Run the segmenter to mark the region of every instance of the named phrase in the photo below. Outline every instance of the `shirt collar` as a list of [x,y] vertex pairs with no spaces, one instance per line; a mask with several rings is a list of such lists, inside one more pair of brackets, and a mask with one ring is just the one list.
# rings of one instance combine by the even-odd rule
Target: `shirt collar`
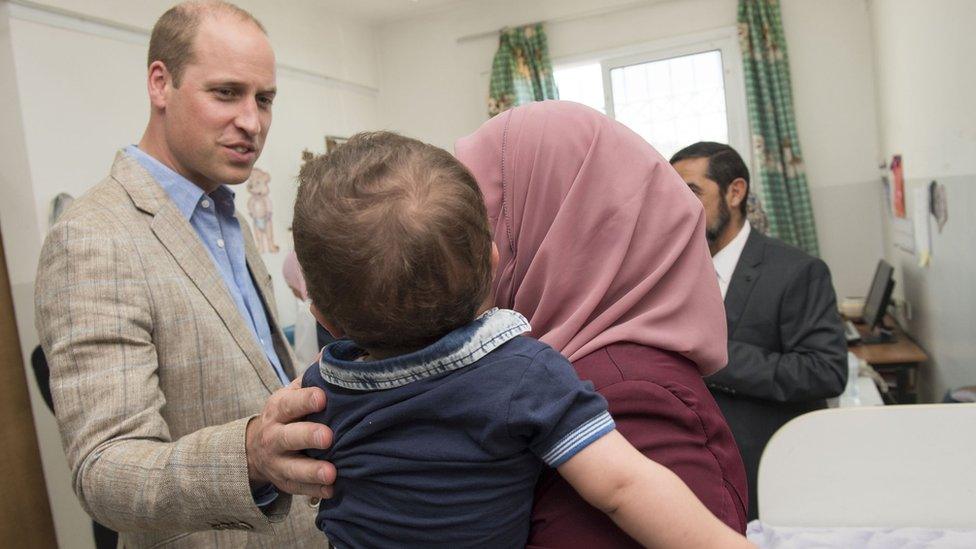
[[738,233],[728,244],[712,257],[713,265],[720,280],[728,284],[730,281],[749,236],[752,227],[747,219]]
[[[152,175],[170,198],[184,217],[189,221],[205,193],[201,188],[133,144],[128,146],[124,149],[125,153],[133,158]],[[230,207],[230,214],[233,215],[235,193],[225,185],[221,185],[210,194],[211,198],[226,208]]]
[[324,349],[319,364],[320,373],[325,381],[331,384],[353,390],[375,390],[399,387],[424,378],[459,369],[472,364],[503,344],[521,334],[532,330],[527,320],[516,311],[495,308],[488,311],[470,323],[454,330],[429,346],[409,354],[376,361],[356,360],[365,354],[353,341],[340,340],[329,345]]

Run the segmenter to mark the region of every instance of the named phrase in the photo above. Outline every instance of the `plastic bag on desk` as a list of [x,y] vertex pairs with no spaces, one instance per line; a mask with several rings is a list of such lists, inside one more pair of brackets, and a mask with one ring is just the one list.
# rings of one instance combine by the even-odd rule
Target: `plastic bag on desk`
[[955,389],[948,391],[943,401],[946,403],[957,403],[976,402],[976,386],[969,386]]
[[857,381],[861,367],[861,363],[860,359],[850,352],[847,353],[848,363],[848,377],[844,392],[838,398],[838,403],[840,407],[860,406],[861,402],[857,385]]

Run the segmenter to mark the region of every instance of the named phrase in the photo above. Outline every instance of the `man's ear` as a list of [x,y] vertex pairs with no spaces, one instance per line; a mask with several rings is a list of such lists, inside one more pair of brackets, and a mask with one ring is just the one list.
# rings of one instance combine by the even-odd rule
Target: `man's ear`
[[162,61],[156,60],[148,68],[147,86],[151,104],[155,108],[160,110],[165,109],[168,100],[169,92],[173,86],[173,82],[171,74]]
[[344,331],[324,316],[312,302],[309,306],[310,307],[310,311],[319,324],[321,324],[334,338],[339,339],[345,336]]
[[735,210],[739,209],[741,204],[745,199],[748,188],[748,184],[745,179],[740,177],[733,180],[727,188],[725,197],[728,205],[731,209]]

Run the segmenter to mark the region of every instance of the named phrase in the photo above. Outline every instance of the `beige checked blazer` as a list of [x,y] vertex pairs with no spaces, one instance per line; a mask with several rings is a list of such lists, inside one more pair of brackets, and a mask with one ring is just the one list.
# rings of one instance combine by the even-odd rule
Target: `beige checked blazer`
[[[315,512],[307,498],[281,495],[265,515],[254,503],[249,489],[244,444],[245,425],[281,383],[235,305],[220,274],[196,232],[159,185],[134,159],[119,151],[109,176],[76,201],[49,233],[41,253],[35,291],[36,325],[51,367],[51,384],[55,409],[76,492],[86,510],[99,521],[121,532],[120,541],[126,547],[326,547],[326,538],[314,525]],[[258,253],[246,223],[238,216],[245,238],[247,264],[269,311],[276,350],[287,373],[295,376],[294,358],[276,321],[271,279]]]

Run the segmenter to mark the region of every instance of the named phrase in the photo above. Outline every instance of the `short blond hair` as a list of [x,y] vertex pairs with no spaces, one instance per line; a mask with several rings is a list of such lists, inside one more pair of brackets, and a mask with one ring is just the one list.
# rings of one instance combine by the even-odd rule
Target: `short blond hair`
[[161,61],[172,75],[174,86],[179,87],[185,67],[194,61],[194,40],[203,18],[221,15],[230,15],[255,24],[263,33],[267,34],[265,27],[249,12],[233,4],[220,0],[194,0],[180,3],[167,10],[157,21],[153,27],[149,44],[147,67],[156,61]]
[[389,132],[358,133],[331,153],[309,160],[301,169],[293,222],[296,253],[305,276],[309,295],[318,309],[362,348],[409,351],[429,345],[450,331],[471,322],[490,293],[492,277],[491,256],[492,237],[481,192],[471,173],[451,154],[437,147]]

